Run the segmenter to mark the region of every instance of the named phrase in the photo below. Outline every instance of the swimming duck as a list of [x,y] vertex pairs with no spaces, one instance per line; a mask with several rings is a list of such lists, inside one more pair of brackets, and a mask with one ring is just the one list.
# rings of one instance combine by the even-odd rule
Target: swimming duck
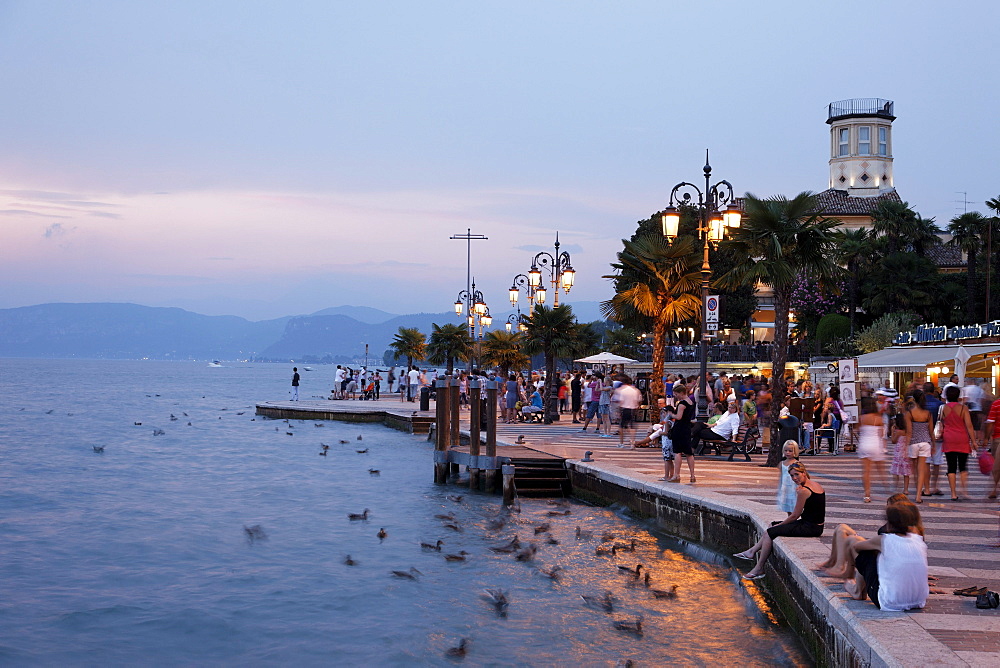
[[569,509],[562,511],[557,511],[553,510],[547,511],[547,515],[551,517],[560,516],[566,516],[571,514],[571,511]]
[[356,561],[352,559],[350,555],[346,555],[346,556],[343,563],[349,566],[353,566],[357,564],[357,562]]
[[436,514],[434,517],[441,520],[450,521],[455,521],[455,516],[451,512],[446,514]]
[[380,528],[379,533],[378,531],[377,535],[380,540],[384,540],[387,536],[388,535],[384,528]]
[[456,524],[452,523],[444,523],[442,528],[447,528],[457,532],[462,532],[463,530],[461,527]]
[[640,572],[643,568],[642,564],[638,564],[634,569],[627,566],[619,565],[617,567],[620,572],[627,573],[634,576],[635,579],[639,579],[640,575]]
[[353,513],[349,514],[348,515],[349,520],[354,521],[365,521],[368,519],[369,509],[366,508],[361,514],[357,514]]
[[322,443],[321,442],[321,447],[322,447],[324,451],[329,450],[329,445]]
[[461,503],[461,502],[464,497],[463,495],[447,495],[446,498],[451,501],[457,503]]
[[598,597],[594,596],[580,595],[586,604],[592,607],[600,608],[609,613],[613,612],[613,600],[611,591],[606,591],[603,596]]
[[552,545],[556,545],[560,544],[560,541],[550,534],[547,534],[547,536],[546,543]]
[[516,553],[514,558],[518,561],[525,562],[532,561],[537,551],[537,545],[531,544]]
[[318,454],[321,456],[327,456],[328,453],[327,450],[321,450]]
[[632,621],[620,620],[616,620],[613,624],[615,628],[624,632],[630,633],[641,637],[643,635],[642,624],[643,616],[639,615]]
[[460,641],[458,646],[450,648],[446,651],[446,656],[459,657],[463,657],[467,654],[467,649],[468,639],[463,637]]
[[350,442],[347,440],[340,439],[339,442],[341,444],[347,444]]
[[492,531],[498,531],[502,529],[506,524],[506,520],[503,518],[497,518],[499,519],[492,520],[487,524],[487,528]]
[[420,544],[421,548],[427,550],[434,550],[440,552],[442,546],[444,542],[441,540],[437,540],[435,544],[433,544],[422,542]]
[[636,548],[637,541],[633,537],[629,543],[616,543],[615,545],[619,551],[634,552]]
[[592,532],[582,530],[580,526],[577,526],[575,532],[575,537],[578,539],[588,539],[592,537]]
[[363,440],[362,435],[359,434],[356,440],[359,441]]
[[370,475],[375,476],[380,476],[380,470],[372,468],[371,467],[368,471]]
[[92,446],[95,453],[103,453],[105,449],[105,446]]
[[535,535],[549,531],[550,527],[550,523],[544,523],[535,527],[534,526],[534,531]]
[[671,598],[677,598],[677,593],[678,585],[673,585],[667,590],[651,589],[653,596],[658,599]]
[[500,589],[488,589],[484,591],[484,596],[494,607],[497,613],[502,616],[506,614],[506,611],[509,605],[509,601],[504,591]]
[[617,553],[617,548],[613,543],[609,546],[605,545],[599,545],[595,550],[595,554],[601,556],[607,555],[609,556],[613,556]]
[[369,453],[368,452],[368,448],[367,448],[360,450],[356,450],[356,453],[361,454]]
[[456,562],[461,562],[466,560],[466,555],[469,555],[466,551],[462,550],[457,554],[448,554],[444,555],[445,561]]
[[488,548],[492,551],[499,553],[512,553],[519,549],[521,546],[518,536],[514,536],[513,539],[506,544],[501,546],[492,547]]
[[409,567],[411,568],[407,571],[402,571],[394,570],[390,572],[393,576],[405,579],[415,580],[418,575],[423,575],[420,571],[413,567]]
[[547,569],[545,568],[540,568],[539,571],[541,573],[545,576],[553,580],[558,580],[560,576],[561,566],[557,565]]

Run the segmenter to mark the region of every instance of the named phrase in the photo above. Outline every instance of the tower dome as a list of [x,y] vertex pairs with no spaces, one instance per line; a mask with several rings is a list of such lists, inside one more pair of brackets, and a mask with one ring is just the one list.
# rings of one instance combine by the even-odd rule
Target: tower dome
[[829,188],[846,191],[851,197],[873,197],[894,190],[892,167],[893,163],[891,129],[894,118],[894,101],[877,98],[858,98],[829,103],[827,123],[831,126],[831,147]]

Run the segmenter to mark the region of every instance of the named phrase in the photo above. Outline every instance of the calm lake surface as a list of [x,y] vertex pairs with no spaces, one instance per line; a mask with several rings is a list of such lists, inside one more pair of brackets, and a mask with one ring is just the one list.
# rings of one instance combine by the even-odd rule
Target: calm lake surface
[[[205,362],[1,360],[0,370],[0,664],[5,665],[552,665],[610,666],[630,658],[638,665],[805,665],[810,662],[794,637],[748,597],[726,564],[696,548],[687,548],[612,509],[571,503],[569,516],[550,517],[546,500],[522,500],[520,515],[502,512],[499,497],[466,493],[459,504],[446,498],[464,491],[432,484],[432,446],[426,440],[377,426],[330,422],[268,420],[254,415],[255,401],[287,399],[292,365],[238,364],[209,369]],[[548,544],[541,533],[536,559],[528,564],[489,550],[518,534],[523,541],[537,540],[533,529],[547,521],[558,544]],[[678,598],[660,600],[615,566],[646,564],[655,589],[678,585]],[[636,552],[609,557],[594,554],[604,532],[637,542]],[[331,387],[332,368],[319,365],[303,375],[303,399]],[[511,602],[503,617],[483,598],[484,589],[503,589]],[[613,613],[588,605],[580,595],[599,596],[612,591]],[[642,637],[615,628],[614,621],[631,621],[642,615]],[[445,656],[463,638],[469,639],[465,659]],[[446,528],[434,515],[452,513],[461,532]],[[562,565],[562,579],[553,582],[539,570]],[[443,553],[421,550],[419,542],[444,541]],[[422,574],[412,581],[390,575],[414,567]],[[243,527],[259,525],[267,538],[251,539]],[[368,508],[369,521],[349,521],[347,515]],[[447,562],[442,555],[468,552],[465,562]],[[594,537],[576,539],[577,525]],[[330,445],[329,456],[320,457],[321,443]],[[489,525],[500,518],[508,522],[497,530]],[[357,565],[343,564],[349,553]]]

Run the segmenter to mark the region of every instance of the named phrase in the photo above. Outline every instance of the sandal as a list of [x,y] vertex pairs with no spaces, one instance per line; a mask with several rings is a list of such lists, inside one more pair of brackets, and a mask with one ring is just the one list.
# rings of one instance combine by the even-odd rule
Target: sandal
[[696,481],[696,479],[693,475],[690,479],[690,483],[695,483]]
[[755,556],[748,554],[748,551],[745,551],[731,555],[736,558],[748,560],[752,560]]
[[761,573],[756,575],[744,574],[741,577],[746,580],[758,580],[764,578],[765,574]]
[[863,499],[863,502],[866,503],[870,503],[871,501],[871,497],[867,496],[866,495]]
[[667,482],[674,482],[678,483],[680,482],[680,478],[678,475],[667,480]]

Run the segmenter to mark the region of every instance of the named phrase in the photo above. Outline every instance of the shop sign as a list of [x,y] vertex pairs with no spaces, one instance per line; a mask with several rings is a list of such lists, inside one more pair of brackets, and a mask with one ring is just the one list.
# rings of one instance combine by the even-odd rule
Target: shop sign
[[1000,337],[1000,320],[996,320],[989,323],[972,325],[949,327],[930,324],[920,325],[913,331],[899,332],[893,341],[893,345],[906,345],[924,343],[929,343],[991,337]]

